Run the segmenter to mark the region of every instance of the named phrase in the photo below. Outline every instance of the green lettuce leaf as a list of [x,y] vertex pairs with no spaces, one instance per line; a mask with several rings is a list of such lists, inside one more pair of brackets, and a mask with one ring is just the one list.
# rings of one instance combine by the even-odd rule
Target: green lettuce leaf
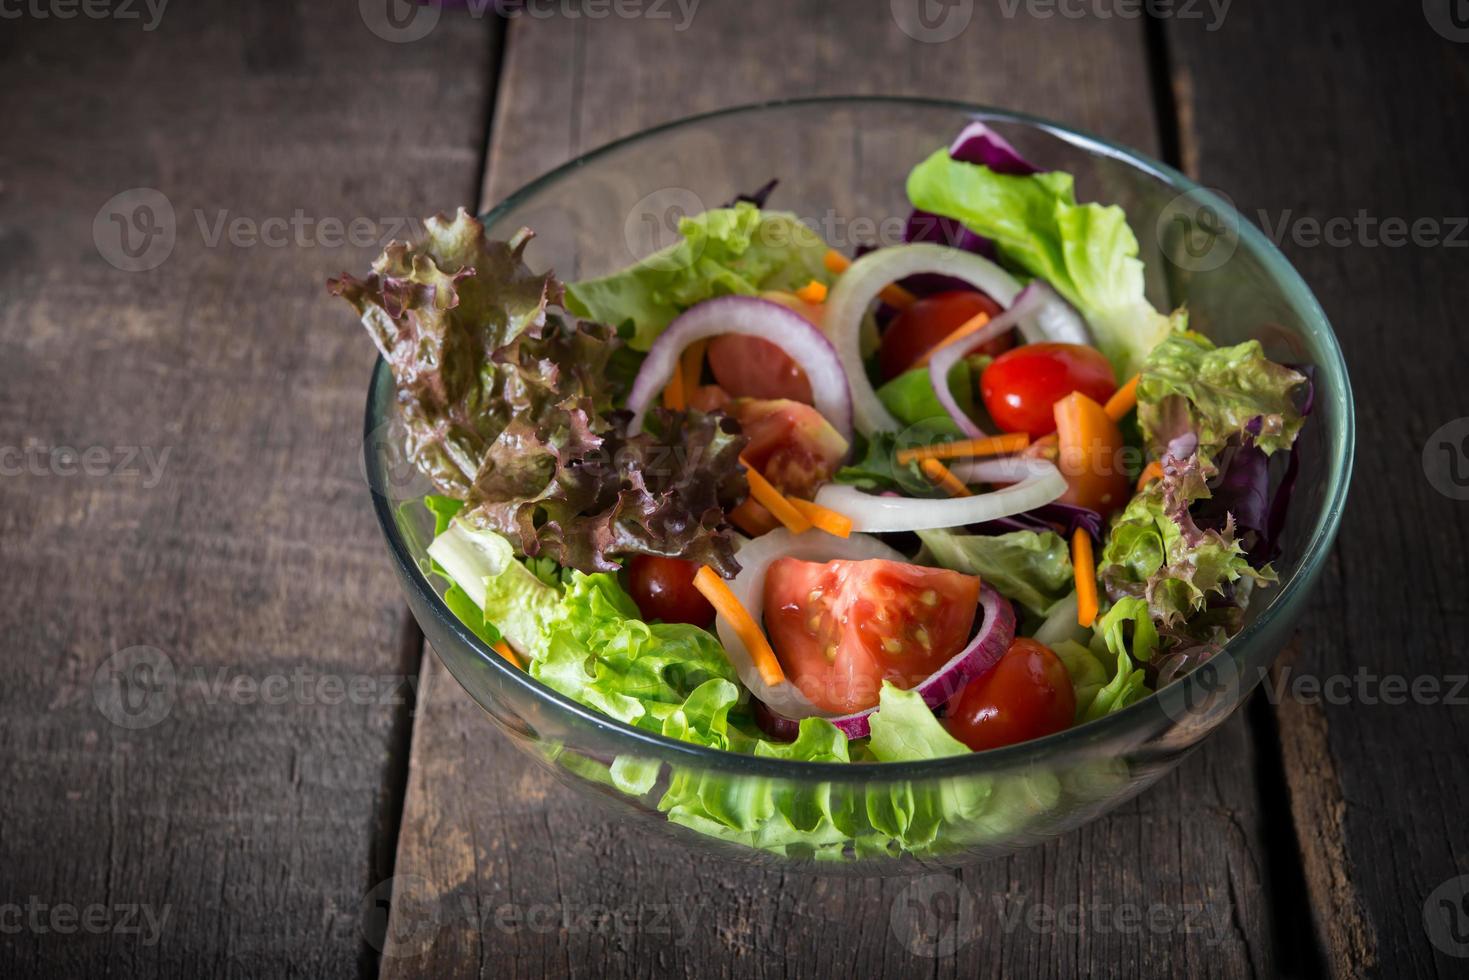
[[1008,598],[1013,599],[1038,616],[1044,616],[1055,603],[1069,594],[1074,583],[1069,550],[1065,541],[1055,532],[1019,531],[996,535],[960,534],[945,530],[927,530],[917,532],[935,562],[943,567],[978,576]]
[[[905,496],[926,497],[940,497],[945,493],[923,474],[917,463],[901,463],[897,462],[898,435],[886,432],[875,432],[866,437],[859,436],[853,463],[838,470],[835,476],[835,482],[854,486],[868,493],[897,492]],[[919,438],[916,442],[927,441]]]
[[1160,454],[1169,441],[1184,431],[1193,431],[1199,438],[1199,451],[1210,460],[1233,438],[1251,434],[1254,444],[1267,454],[1290,447],[1305,422],[1293,396],[1306,382],[1304,375],[1267,359],[1259,342],[1250,341],[1231,347],[1219,348],[1197,332],[1175,331],[1147,356],[1138,385],[1138,421],[1151,446]]
[[956,161],[941,149],[911,171],[906,190],[915,208],[958,220],[971,231],[994,240],[1002,260],[1048,282],[1081,312],[1088,322],[1097,345],[1111,361],[1120,379],[1136,374],[1148,352],[1168,335],[1168,320],[1146,300],[1143,265],[1138,258],[1138,243],[1120,207],[1077,203],[1071,175],[1057,172],[1021,176],[998,174],[986,167]]
[[[1135,662],[1149,662],[1159,647],[1159,637],[1146,602],[1133,598],[1125,598],[1112,606],[1096,625],[1096,635],[1115,661],[1111,680],[1096,693],[1082,717],[1083,721],[1091,721],[1120,710],[1150,694],[1143,669],[1135,666]],[[1130,624],[1132,628],[1130,651],[1126,627]]]
[[635,350],[646,351],[671,320],[696,303],[721,295],[753,295],[766,290],[795,290],[814,280],[830,283],[830,274],[824,267],[827,244],[792,214],[764,211],[743,201],[730,208],[716,209],[679,221],[680,241],[613,275],[572,284],[567,287],[567,309],[578,315],[618,326],[630,322],[635,327],[628,343]]
[[546,642],[528,667],[531,675],[561,693],[621,721],[686,740],[722,748],[723,717],[698,704],[685,712],[689,700],[709,681],[723,681],[728,687],[703,692],[705,698],[729,693],[722,710],[726,713],[739,691],[731,682],[735,675],[720,643],[710,632],[684,624],[648,624],[641,621],[636,606],[612,575],[574,573],[560,601],[557,617],[548,624]]
[[1108,682],[1108,672],[1098,657],[1085,646],[1073,640],[1064,640],[1051,644],[1051,648],[1066,667],[1071,678],[1076,702],[1076,722],[1083,720],[1096,696]]
[[1253,569],[1229,519],[1221,530],[1201,530],[1188,511],[1191,504],[1209,496],[1203,461],[1197,454],[1181,460],[1171,455],[1163,457],[1164,476],[1135,496],[1114,522],[1101,556],[1099,575],[1111,598],[1135,597],[1144,600],[1154,619],[1167,627],[1175,626],[1205,609],[1209,593],[1228,598],[1235,583],[1263,584],[1277,580],[1272,568]]

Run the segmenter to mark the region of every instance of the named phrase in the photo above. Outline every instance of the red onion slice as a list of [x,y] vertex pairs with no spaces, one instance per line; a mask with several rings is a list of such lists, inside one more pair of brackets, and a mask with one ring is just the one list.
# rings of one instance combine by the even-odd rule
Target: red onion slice
[[[969,683],[987,674],[1004,655],[1014,640],[1016,622],[1013,607],[990,586],[983,585],[979,603],[985,617],[975,636],[966,647],[945,664],[913,688],[930,708],[937,708],[947,702]],[[785,716],[767,704],[767,711],[756,711],[757,722],[774,738],[793,741],[799,731],[799,721]],[[875,707],[859,712],[827,719],[851,738],[862,738],[870,735],[870,718],[879,708]]]
[[654,342],[634,382],[626,407],[634,413],[628,429],[632,433],[640,432],[648,410],[672,377],[683,351],[695,341],[727,334],[739,334],[763,339],[778,346],[800,366],[810,384],[815,407],[849,443],[852,437],[852,406],[848,380],[834,346],[818,328],[791,309],[769,300],[745,296],[728,296],[700,302],[679,316]]
[[826,329],[839,354],[851,387],[852,409],[856,428],[863,433],[900,430],[901,424],[885,409],[867,378],[861,351],[861,327],[870,304],[888,284],[922,273],[949,275],[977,287],[1003,306],[1009,306],[1020,291],[1020,284],[999,266],[979,255],[926,242],[880,249],[858,259],[838,279],[827,300]]
[[974,349],[1017,326],[1022,319],[1034,313],[1041,301],[1042,295],[1028,287],[1019,294],[1011,307],[975,332],[941,347],[931,354],[929,364],[930,380],[939,401],[954,422],[968,438],[982,438],[988,434],[961,410],[949,387],[948,375],[956,363]]
[[[770,564],[783,556],[822,562],[838,559],[857,560],[879,559],[907,562],[904,556],[875,538],[856,533],[844,539],[825,534],[793,535],[782,527],[749,541],[740,547],[736,555],[742,570],[729,584],[731,590],[757,624],[763,620],[765,577]],[[718,635],[742,684],[764,703],[789,718],[825,716],[790,680],[773,687],[766,684],[743,642],[733,628],[721,618],[717,625]]]

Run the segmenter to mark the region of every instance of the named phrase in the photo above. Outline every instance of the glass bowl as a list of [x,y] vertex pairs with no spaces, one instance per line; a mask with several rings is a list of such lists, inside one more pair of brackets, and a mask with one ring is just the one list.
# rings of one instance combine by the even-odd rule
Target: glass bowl
[[975,118],[989,123],[1029,158],[1076,175],[1078,198],[1122,205],[1139,240],[1154,304],[1166,311],[1186,302],[1196,327],[1222,344],[1258,338],[1276,361],[1315,365],[1315,410],[1299,442],[1301,471],[1288,523],[1278,585],[1257,595],[1243,631],[1206,665],[1120,713],[1032,742],[968,756],[908,764],[816,764],[735,755],[679,742],[620,723],[551,690],[505,662],[455,618],[425,571],[433,522],[419,500],[429,489],[403,457],[390,373],[380,360],[372,379],[366,414],[366,466],[377,514],[411,610],[440,659],[505,734],[560,777],[669,838],[732,857],[870,874],[910,873],[915,866],[958,865],[1011,852],[1070,831],[1150,786],[1228,717],[1256,685],[1289,636],[1332,545],[1346,496],[1354,447],[1352,396],[1342,356],[1322,309],[1282,254],[1225,200],[1161,163],[1096,137],[1025,115],[959,103],[897,98],[841,98],[778,102],[733,109],[665,125],[595,150],[545,175],[497,206],[484,218],[491,237],[505,238],[524,225],[538,232],[526,256],[534,269],[554,267],[565,280],[605,274],[674,241],[678,219],[780,178],[771,206],[795,212],[844,253],[863,243],[896,244],[909,209],[904,191],[908,170]]

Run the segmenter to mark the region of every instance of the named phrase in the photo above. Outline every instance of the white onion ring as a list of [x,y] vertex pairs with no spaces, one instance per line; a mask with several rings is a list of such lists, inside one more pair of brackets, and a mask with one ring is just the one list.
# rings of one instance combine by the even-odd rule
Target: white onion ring
[[1019,325],[1024,319],[1037,311],[1043,298],[1040,292],[1027,287],[1016,297],[1010,308],[973,333],[936,349],[930,356],[929,365],[930,380],[937,398],[952,420],[968,438],[982,438],[988,434],[959,407],[948,384],[948,376],[954,365],[971,351]]
[[[937,708],[959,693],[970,682],[985,675],[998,663],[1013,642],[1016,624],[1013,606],[989,585],[982,585],[979,602],[984,617],[974,638],[952,658],[913,688],[930,708]],[[799,732],[799,722],[773,709],[765,713],[756,712],[757,720],[768,733],[778,738],[794,740]],[[867,737],[870,733],[870,718],[880,707],[874,706],[863,711],[827,719],[851,738]]]
[[802,368],[811,387],[815,407],[849,443],[852,437],[852,408],[847,377],[834,347],[820,329],[786,306],[764,299],[746,296],[727,296],[700,302],[675,319],[651,347],[633,385],[626,407],[634,413],[628,430],[631,435],[640,432],[650,406],[672,377],[683,351],[695,341],[728,334],[738,334],[765,340],[778,346]]
[[[856,534],[844,539],[825,534],[793,535],[783,527],[748,541],[736,553],[742,570],[727,585],[757,625],[762,624],[764,605],[764,584],[769,565],[783,556],[822,562],[839,559],[854,560],[882,559],[907,563],[903,555],[875,538]],[[716,625],[719,638],[742,683],[764,704],[788,718],[827,717],[827,713],[818,708],[789,680],[773,687],[764,681],[747,648],[734,629],[721,617]]]
[[867,378],[860,350],[861,325],[868,307],[887,285],[919,273],[937,273],[960,279],[983,291],[1003,307],[1010,307],[1021,288],[1018,282],[996,264],[974,253],[929,243],[918,243],[879,249],[858,259],[838,278],[827,299],[826,328],[837,351],[850,386],[853,417],[857,430],[863,433],[898,430],[900,424],[881,403]]
[[1015,482],[1010,486],[987,493],[966,497],[931,499],[882,496],[869,494],[847,485],[828,484],[819,491],[815,501],[852,519],[854,530],[868,533],[941,529],[984,522],[1018,514],[1055,501],[1067,491],[1066,480],[1052,463],[1044,460],[1016,458],[977,462],[953,467],[952,471],[963,482]]
[[1026,343],[1055,342],[1094,346],[1089,330],[1084,320],[1069,303],[1044,281],[1037,279],[1028,284],[1017,298],[1016,305],[1033,295],[1038,305],[1016,325]]

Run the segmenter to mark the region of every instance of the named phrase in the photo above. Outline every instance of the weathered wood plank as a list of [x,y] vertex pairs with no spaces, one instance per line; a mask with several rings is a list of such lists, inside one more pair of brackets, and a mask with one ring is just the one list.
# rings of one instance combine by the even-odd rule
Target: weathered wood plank
[[[375,968],[357,924],[363,893],[390,866],[405,764],[407,719],[422,644],[397,601],[358,463],[363,392],[373,355],[345,308],[325,294],[325,277],[369,262],[399,215],[419,217],[475,193],[488,97],[491,23],[450,23],[418,45],[393,45],[369,33],[354,4],[170,4],[151,31],[143,20],[97,19],[50,4],[13,5],[0,28],[0,344],[0,553],[4,681],[0,690],[0,904],[0,975],[349,976]],[[106,714],[94,696],[94,675],[116,652],[152,647],[175,671],[129,713]],[[121,238],[102,207],[114,194],[156,188],[173,210],[138,211],[131,240],[148,271],[122,272]],[[113,210],[130,223],[138,195]],[[173,228],[172,251],[149,231]]]
[[[401,940],[384,963],[389,976],[757,976],[932,973],[939,976],[1135,976],[1181,968],[1187,975],[1271,975],[1274,961],[1251,739],[1237,719],[1153,792],[1062,841],[928,886],[971,890],[978,936],[950,956],[927,963],[910,948],[911,933],[890,921],[914,882],[819,878],[722,863],[660,843],[553,781],[498,735],[434,657],[426,657],[425,678],[433,690],[416,718],[408,795],[398,854],[393,933]],[[550,166],[609,139],[680,115],[781,95],[850,92],[927,94],[1008,105],[1080,124],[1146,149],[1158,144],[1141,28],[1136,22],[1011,19],[977,4],[969,28],[950,43],[919,44],[898,30],[887,5],[766,2],[702,7],[686,32],[656,21],[524,20],[511,26],[483,200],[488,205]],[[1026,926],[1026,916],[1046,909],[1085,920],[1079,928]],[[1190,917],[1158,929],[1145,922],[1154,906],[1158,916]]]
[[[1460,310],[1469,299],[1464,263],[1469,205],[1462,173],[1469,137],[1460,109],[1469,93],[1469,34],[1452,26],[1450,4],[1339,4],[1323,2],[1236,6],[1218,32],[1182,20],[1169,25],[1175,87],[1187,123],[1181,134],[1202,179],[1228,189],[1246,215],[1266,229],[1312,285],[1333,323],[1352,371],[1359,427],[1357,473],[1339,544],[1300,631],[1300,654],[1276,673],[1288,696],[1276,707],[1297,834],[1325,963],[1333,975],[1463,976],[1466,948],[1430,939],[1426,910],[1447,930],[1455,915],[1443,906],[1424,907],[1436,888],[1469,872],[1468,718],[1462,689],[1451,701],[1452,677],[1465,675],[1461,639],[1469,626],[1465,589],[1469,508],[1449,466],[1465,464],[1459,441],[1469,429]],[[1298,681],[1324,682],[1342,676],[1347,684],[1321,704]],[[1459,936],[1469,929],[1469,911],[1457,911]],[[1434,433],[1459,418],[1457,432]]]

